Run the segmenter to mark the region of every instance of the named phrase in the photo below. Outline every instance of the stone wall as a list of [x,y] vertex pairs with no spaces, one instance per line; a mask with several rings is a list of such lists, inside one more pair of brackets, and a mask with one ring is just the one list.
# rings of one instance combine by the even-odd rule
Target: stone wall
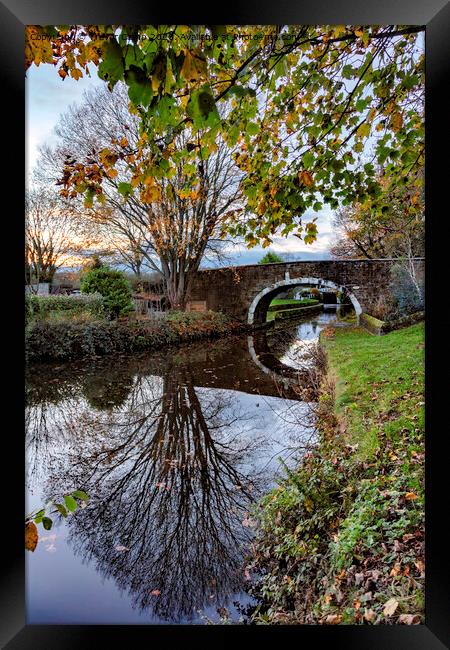
[[[338,288],[343,288],[355,299],[354,306],[358,306],[357,313],[362,312],[371,313],[371,307],[375,305],[380,293],[389,292],[390,274],[390,267],[398,260],[385,259],[381,260],[337,260],[294,262],[262,265],[252,265],[200,270],[193,277],[189,297],[189,301],[206,301],[206,309],[221,311],[241,321],[248,321],[249,311],[253,309],[251,320],[260,321],[260,315],[274,297],[288,286],[295,286],[296,282],[305,284],[317,279],[327,281]],[[424,258],[416,258],[416,267],[419,277],[424,275]]]

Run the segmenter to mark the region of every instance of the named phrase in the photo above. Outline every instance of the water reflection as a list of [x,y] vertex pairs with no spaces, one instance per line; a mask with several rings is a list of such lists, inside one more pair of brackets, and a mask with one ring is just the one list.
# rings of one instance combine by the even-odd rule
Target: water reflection
[[[248,578],[242,559],[252,534],[249,505],[273,483],[277,455],[307,443],[313,432],[307,418],[307,404],[295,400],[292,392],[280,394],[274,382],[250,362],[244,338],[236,342],[234,351],[222,344],[205,351],[205,345],[175,357],[168,354],[113,364],[105,360],[87,369],[81,364],[59,369],[58,382],[51,383],[43,368],[30,369],[27,416],[29,485],[35,499],[46,499],[78,487],[92,495],[88,507],[67,520],[61,552],[74,554],[122,591],[128,593],[132,606],[144,614],[151,612],[152,621],[199,622],[198,610],[213,612],[235,600],[242,602]],[[53,607],[49,588],[47,608]],[[248,392],[236,391],[243,384]]]

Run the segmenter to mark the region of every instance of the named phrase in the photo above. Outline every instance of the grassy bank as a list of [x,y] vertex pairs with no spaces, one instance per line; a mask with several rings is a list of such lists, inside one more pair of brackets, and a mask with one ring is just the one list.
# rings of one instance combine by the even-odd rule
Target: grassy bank
[[126,318],[114,321],[107,321],[103,319],[86,319],[86,315],[78,315],[71,318],[48,318],[31,321],[26,328],[26,353],[28,361],[43,361],[55,359],[66,360],[122,352],[130,352],[155,349],[197,340],[217,337],[246,330],[246,325],[233,321],[221,313],[209,311],[202,313],[171,312],[164,318],[152,320],[141,320],[134,318]]
[[292,317],[301,314],[305,308],[320,305],[319,300],[313,299],[308,299],[288,299],[272,300],[266,314],[266,321],[269,322],[277,319],[278,318],[289,317],[288,312],[292,312]]
[[306,298],[302,299],[275,299],[271,302],[269,307],[269,311],[276,311],[280,309],[294,308],[299,307],[309,306],[319,304],[319,300],[315,299],[309,299]]
[[376,338],[359,328],[326,329],[321,339],[328,356],[328,368],[318,409],[319,443],[296,471],[288,472],[277,488],[263,499],[257,512],[259,523],[252,564],[262,575],[254,593],[263,600],[253,617],[256,623],[393,624],[413,624],[423,622],[424,556],[424,406],[423,324],[419,324]]

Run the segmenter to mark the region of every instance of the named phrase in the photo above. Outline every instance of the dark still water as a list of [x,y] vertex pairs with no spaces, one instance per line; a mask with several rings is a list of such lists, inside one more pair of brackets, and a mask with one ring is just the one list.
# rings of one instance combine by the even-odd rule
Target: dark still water
[[[295,355],[296,339],[306,324],[289,324],[285,341],[278,337],[277,352],[270,352],[269,336],[228,338],[169,351],[60,364],[30,365],[27,375],[27,512],[40,508],[50,499],[80,488],[91,496],[86,506],[63,519],[54,518],[53,528],[46,532],[39,523],[39,543],[34,553],[26,552],[27,592],[27,624],[168,624],[218,622],[225,607],[233,622],[239,622],[244,607],[254,602],[245,592],[252,579],[244,561],[255,526],[250,513],[253,503],[274,485],[282,457],[287,464],[295,463],[314,434],[311,403],[304,401],[295,385],[295,363],[287,373],[280,372],[280,344],[289,358]],[[261,362],[275,358],[274,369]]]

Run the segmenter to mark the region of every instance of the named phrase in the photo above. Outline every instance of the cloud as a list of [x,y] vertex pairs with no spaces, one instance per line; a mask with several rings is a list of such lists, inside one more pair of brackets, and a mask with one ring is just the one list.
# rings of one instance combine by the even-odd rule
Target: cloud
[[38,156],[38,146],[45,144],[51,144],[56,142],[56,137],[53,133],[54,128],[59,120],[61,114],[65,112],[71,104],[80,102],[84,91],[104,83],[97,76],[96,71],[91,69],[91,77],[85,76],[77,81],[69,77],[62,80],[53,66],[48,64],[42,64],[37,67],[32,65],[27,72],[25,88],[26,92],[26,170],[27,176],[36,164]]

